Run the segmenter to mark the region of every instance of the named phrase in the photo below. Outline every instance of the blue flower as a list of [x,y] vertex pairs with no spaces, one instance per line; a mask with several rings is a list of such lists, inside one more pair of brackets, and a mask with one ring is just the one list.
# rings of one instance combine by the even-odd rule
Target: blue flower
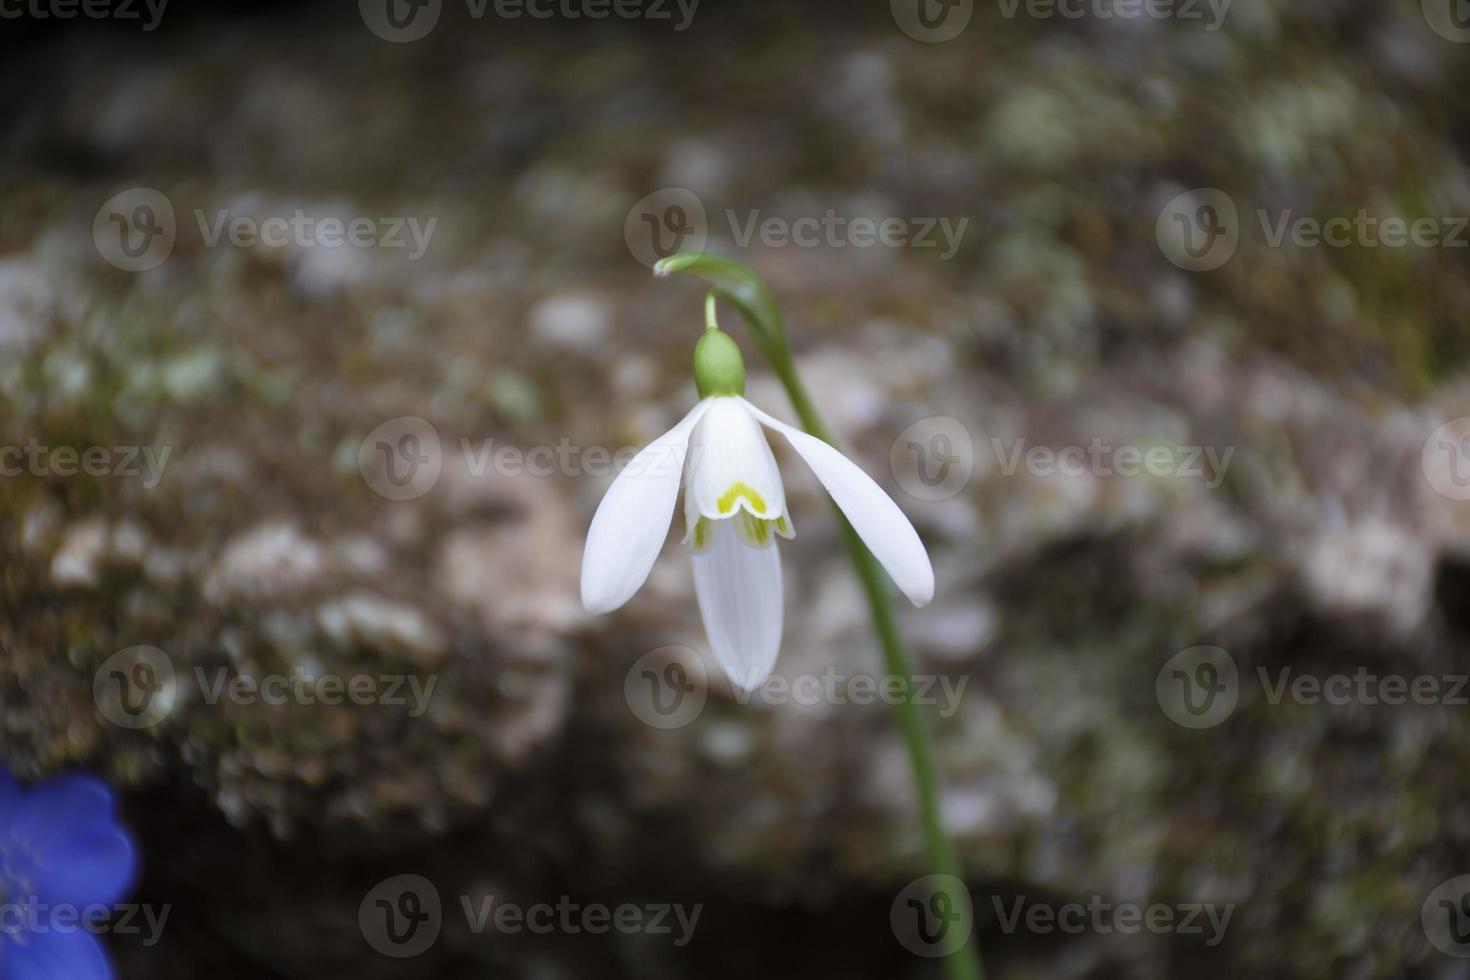
[[96,933],[98,906],[113,906],[128,895],[138,867],[134,843],[116,819],[113,793],[103,782],[89,776],[67,775],[23,789],[0,768],[0,980],[111,980],[114,970]]

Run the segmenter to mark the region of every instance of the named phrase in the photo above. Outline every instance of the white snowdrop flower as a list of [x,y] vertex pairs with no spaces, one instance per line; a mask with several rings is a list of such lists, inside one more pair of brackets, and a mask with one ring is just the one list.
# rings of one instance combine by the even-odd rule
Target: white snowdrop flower
[[595,514],[588,532],[581,573],[581,598],[592,614],[607,613],[624,605],[645,582],[667,535],[681,479],[685,485],[685,544],[691,548],[698,603],[713,654],[735,685],[751,691],[771,673],[780,645],[783,620],[781,569],[776,539],[795,537],[780,474],[761,426],[779,432],[811,468],[876,559],[913,603],[922,607],[933,598],[934,576],[927,553],[913,526],[876,482],[832,446],[761,411],[744,398],[744,368],[738,347],[726,333],[709,328],[695,348],[695,378],[701,399],[679,423],[639,452],[614,481]]

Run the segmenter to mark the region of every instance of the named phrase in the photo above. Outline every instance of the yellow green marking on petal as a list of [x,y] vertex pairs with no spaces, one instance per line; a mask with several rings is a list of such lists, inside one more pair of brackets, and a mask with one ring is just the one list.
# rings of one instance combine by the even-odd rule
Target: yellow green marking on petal
[[746,483],[740,481],[733,484],[715,503],[720,514],[725,515],[733,513],[740,499],[744,498],[755,513],[766,513],[768,509],[763,497]]
[[769,546],[773,540],[773,532],[789,539],[795,536],[790,521],[785,515],[774,519],[758,518],[743,510],[729,518],[697,518],[683,540],[696,552],[703,552],[711,545],[716,524],[725,521],[732,521],[734,530],[738,538],[748,545],[754,547]]
[[739,523],[737,528],[741,536],[746,542],[760,546],[765,546],[770,542],[772,522],[757,518],[746,512],[742,511],[735,518]]
[[709,545],[712,526],[708,518],[699,517],[694,526],[692,536],[692,546],[695,551],[704,551]]
[[756,547],[762,547],[772,544],[774,532],[789,539],[794,537],[790,523],[784,516],[774,519],[757,518],[743,511],[733,518],[737,534],[744,543]]

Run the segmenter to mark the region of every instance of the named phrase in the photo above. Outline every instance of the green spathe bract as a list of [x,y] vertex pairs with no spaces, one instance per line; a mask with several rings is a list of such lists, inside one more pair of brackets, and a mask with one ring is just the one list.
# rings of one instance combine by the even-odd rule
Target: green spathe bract
[[744,395],[745,371],[742,355],[736,342],[726,333],[717,329],[707,329],[696,346],[694,356],[694,370],[696,385],[700,398]]

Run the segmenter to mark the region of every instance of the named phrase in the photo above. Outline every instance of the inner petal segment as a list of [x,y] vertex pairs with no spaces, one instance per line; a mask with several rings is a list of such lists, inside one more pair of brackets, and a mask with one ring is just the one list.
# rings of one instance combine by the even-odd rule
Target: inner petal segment
[[695,517],[683,541],[697,553],[703,553],[712,542],[717,524],[730,523],[740,541],[752,547],[764,547],[772,544],[774,534],[791,540],[795,535],[794,528],[786,515],[771,519],[758,518],[743,509],[732,517],[724,519],[713,519],[701,516]]

